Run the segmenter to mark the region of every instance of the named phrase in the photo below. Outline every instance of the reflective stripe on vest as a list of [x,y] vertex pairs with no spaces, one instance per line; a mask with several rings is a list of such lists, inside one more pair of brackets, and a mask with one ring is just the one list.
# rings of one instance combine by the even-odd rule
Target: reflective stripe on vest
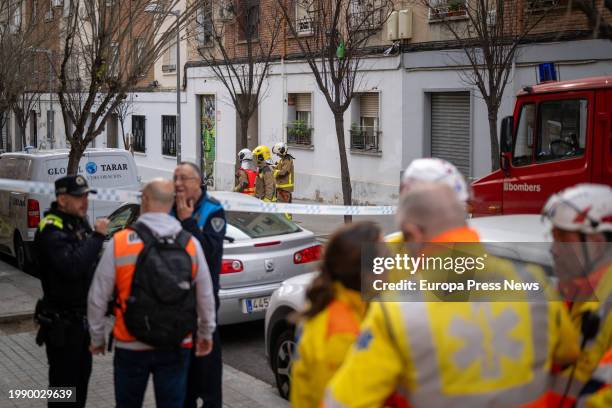
[[41,220],[38,227],[40,233],[41,232],[43,231],[46,225],[53,225],[59,229],[63,229],[63,220],[59,216],[52,214],[48,214]]
[[291,171],[288,172],[288,176],[289,178],[288,183],[282,184],[276,184],[276,188],[281,188],[279,189],[288,188],[292,188],[294,187],[293,178],[293,172]]
[[248,181],[248,186],[244,189],[242,193],[249,195],[254,195],[255,193],[255,184],[257,176],[257,172],[253,170],[249,169],[241,169],[246,173]]
[[[117,304],[115,307],[115,313],[116,317],[112,335],[119,341],[128,342],[137,340],[128,332],[123,316],[126,308],[126,302],[130,295],[132,282],[138,256],[144,247],[144,243],[138,236],[136,232],[130,229],[126,229],[117,233],[113,236],[114,244],[115,266],[115,287],[117,291]],[[191,238],[187,245],[186,250],[191,257],[192,265],[192,279],[196,277],[197,269],[196,246]]]
[[[535,294],[530,294],[529,302],[478,302],[448,305],[457,309],[443,333],[434,333],[432,322],[437,318],[431,315],[428,307],[436,307],[436,303],[414,302],[399,304],[404,331],[401,335],[408,340],[409,354],[416,371],[416,383],[409,395],[409,403],[415,407],[488,407],[499,406],[528,407],[545,406],[549,382],[548,367],[548,331],[542,328],[548,328],[548,303],[535,300]],[[530,336],[511,335],[517,326],[530,331]],[[528,274],[523,265],[515,265],[515,271],[522,277]],[[513,378],[504,378],[504,373],[524,373]],[[469,316],[463,319],[464,307],[470,307]],[[456,348],[455,353],[449,353],[448,348]],[[449,383],[444,387],[443,383],[445,376]],[[436,343],[445,348],[438,351]],[[461,383],[453,384],[457,379],[462,379]]]

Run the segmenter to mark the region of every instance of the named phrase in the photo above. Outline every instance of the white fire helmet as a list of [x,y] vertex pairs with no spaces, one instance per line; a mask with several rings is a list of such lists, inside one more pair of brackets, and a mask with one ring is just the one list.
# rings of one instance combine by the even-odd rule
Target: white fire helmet
[[279,142],[275,144],[272,149],[272,153],[273,153],[280,156],[284,156],[288,151],[287,145],[283,142]]
[[558,228],[567,231],[580,232],[586,234],[591,234],[603,232],[612,232],[612,187],[605,185],[584,183],[566,189],[553,195],[549,198],[542,211],[543,218],[548,218],[553,225]]
[[422,182],[441,182],[447,184],[456,193],[459,200],[467,203],[470,198],[470,189],[463,176],[453,164],[445,160],[436,158],[422,158],[413,160],[404,172],[401,182],[401,189],[404,190],[410,187],[411,184]]
[[252,151],[246,148],[244,149],[243,149],[238,153],[238,157],[240,161],[248,160],[252,160]]

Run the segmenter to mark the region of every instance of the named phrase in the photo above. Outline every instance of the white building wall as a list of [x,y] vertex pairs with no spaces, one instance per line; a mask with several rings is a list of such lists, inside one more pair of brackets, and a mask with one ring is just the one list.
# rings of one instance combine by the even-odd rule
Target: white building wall
[[[380,91],[380,125],[382,132],[381,155],[366,155],[350,152],[349,128],[353,120],[350,107],[345,116],[345,134],[354,200],[361,204],[392,204],[397,202],[400,173],[413,159],[429,155],[429,117],[427,96],[429,92],[456,90],[471,91],[472,177],[477,178],[490,172],[490,147],[486,107],[478,91],[465,84],[450,61],[456,60],[457,54],[451,58],[448,51],[429,51],[386,57],[367,59],[363,66],[365,72],[356,91]],[[333,117],[307,66],[301,62],[274,63],[263,89],[260,107],[257,113],[259,142],[268,146],[285,139],[285,127],[287,122],[286,93],[312,92],[313,149],[290,148],[291,154],[295,157],[296,181],[295,197],[342,203],[338,148]],[[234,184],[236,114],[226,89],[202,66],[187,69],[187,86],[182,95],[182,159],[198,162],[200,155],[200,94],[216,95],[216,135],[215,190],[230,190]],[[512,114],[515,95],[523,86],[536,83],[536,65],[541,62],[556,61],[562,80],[591,76],[612,75],[612,42],[593,40],[525,46],[520,52],[499,112],[499,119]],[[158,176],[171,177],[177,158],[161,156],[161,116],[176,114],[176,94],[172,91],[134,94],[134,114],[146,115],[146,153],[134,153],[143,182]],[[57,147],[66,147],[59,106],[55,101]],[[46,137],[46,101],[43,97],[38,125],[39,142]],[[106,137],[104,133],[96,143],[96,147],[104,147]],[[126,131],[131,133],[131,118],[127,117]]]

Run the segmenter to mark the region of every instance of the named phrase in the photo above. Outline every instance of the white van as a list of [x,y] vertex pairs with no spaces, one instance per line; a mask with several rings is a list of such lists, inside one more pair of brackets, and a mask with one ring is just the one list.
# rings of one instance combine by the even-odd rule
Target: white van
[[[40,220],[56,197],[50,195],[30,194],[0,189],[0,252],[16,257],[19,269],[25,270],[30,264],[33,258],[32,242]],[[120,149],[87,149],[84,153],[79,165],[79,173],[87,178],[89,185],[95,188],[112,188],[136,191],[139,187],[136,164],[132,156],[128,151]],[[52,183],[57,179],[66,175],[69,149],[7,153],[0,155],[0,179],[20,180]],[[121,203],[114,202],[90,201],[88,215],[91,224],[97,218],[110,215]]]

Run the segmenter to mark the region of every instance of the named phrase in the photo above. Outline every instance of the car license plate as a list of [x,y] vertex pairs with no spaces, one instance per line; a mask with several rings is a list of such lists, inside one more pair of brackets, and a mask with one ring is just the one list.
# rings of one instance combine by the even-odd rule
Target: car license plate
[[262,297],[247,299],[242,300],[242,307],[243,313],[248,314],[261,311],[265,311],[268,307],[270,299],[269,295],[264,297]]

